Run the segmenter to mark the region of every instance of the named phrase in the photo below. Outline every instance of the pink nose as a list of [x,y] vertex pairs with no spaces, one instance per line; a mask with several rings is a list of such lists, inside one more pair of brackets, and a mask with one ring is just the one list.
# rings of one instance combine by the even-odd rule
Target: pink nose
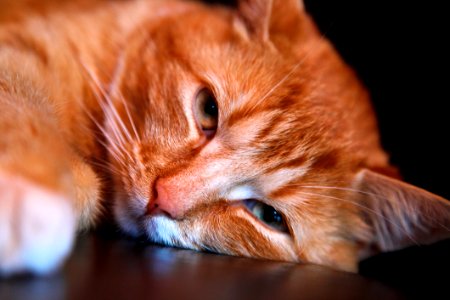
[[176,188],[172,186],[162,179],[158,179],[155,184],[155,188],[156,192],[155,195],[156,197],[150,201],[147,211],[149,215],[166,215],[174,219],[180,218],[182,214],[182,210],[179,208],[182,206],[181,203],[177,203],[177,193]]

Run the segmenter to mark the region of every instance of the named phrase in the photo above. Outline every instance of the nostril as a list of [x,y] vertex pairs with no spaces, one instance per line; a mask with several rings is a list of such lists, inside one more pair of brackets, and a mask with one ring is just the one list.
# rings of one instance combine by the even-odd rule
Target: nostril
[[177,186],[172,183],[164,178],[158,178],[154,183],[153,190],[151,194],[153,198],[148,202],[147,213],[150,215],[164,215],[169,217],[173,219],[178,219],[183,216],[183,201],[179,200]]
[[158,195],[156,184],[158,179],[156,179],[151,187],[150,196],[149,201],[147,205],[147,209],[146,214],[149,215],[155,215],[159,207],[159,204],[157,203]]
[[162,207],[161,206],[161,200],[164,204],[164,196],[165,198],[163,191],[159,192],[157,191],[161,189],[160,184],[158,179],[156,179],[153,185],[153,187],[151,193],[151,197],[147,206],[147,209],[146,214],[149,216],[154,216],[161,215],[166,216],[172,218],[172,216],[167,210]]
[[150,193],[151,195],[151,197],[150,202],[151,202],[157,199],[158,197],[158,193],[157,186],[158,178],[156,178],[156,179],[153,183],[152,187],[150,188],[152,189]]
[[147,208],[147,214],[150,215],[156,215],[160,213],[159,205],[156,202],[155,204],[156,199],[153,199],[152,203],[149,204]]
[[174,219],[174,217],[168,212],[160,208],[161,207],[157,204],[155,204],[147,210],[147,215],[150,216],[164,216],[168,217],[172,219]]

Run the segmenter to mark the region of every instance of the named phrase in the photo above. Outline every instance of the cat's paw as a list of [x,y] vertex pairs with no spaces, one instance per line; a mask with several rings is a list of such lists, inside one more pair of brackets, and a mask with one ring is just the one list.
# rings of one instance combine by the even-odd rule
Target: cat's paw
[[69,253],[72,247],[75,231],[75,214],[70,201],[62,195],[46,189],[20,178],[0,173],[0,275],[9,275],[24,272],[29,272],[37,274],[44,274],[54,271],[63,261]]

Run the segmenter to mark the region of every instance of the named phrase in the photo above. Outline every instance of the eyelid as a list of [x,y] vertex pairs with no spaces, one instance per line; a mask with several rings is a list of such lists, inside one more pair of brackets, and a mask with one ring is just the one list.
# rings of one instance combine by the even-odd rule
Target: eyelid
[[259,218],[252,212],[253,207],[258,204],[258,203],[263,205],[272,207],[273,208],[272,206],[264,203],[264,202],[254,199],[246,199],[248,200],[243,200],[239,202],[241,206],[251,218],[255,220],[261,225],[272,232],[280,233],[285,234],[291,237],[293,236],[291,228],[287,219],[285,215],[277,210],[278,213],[282,216],[284,225],[285,226],[284,230],[280,230],[280,229],[270,225]]
[[[255,188],[247,184],[243,185],[238,185],[229,190],[224,196],[224,198],[238,205],[243,207],[253,218],[257,219],[251,211],[251,202],[259,202],[265,205],[274,207],[270,204],[268,204],[261,200],[259,200],[264,198],[255,190]],[[291,235],[291,231],[285,215],[283,213],[279,212],[282,216],[284,220],[286,227],[286,234]],[[279,231],[259,220],[258,220],[262,225],[271,230]]]

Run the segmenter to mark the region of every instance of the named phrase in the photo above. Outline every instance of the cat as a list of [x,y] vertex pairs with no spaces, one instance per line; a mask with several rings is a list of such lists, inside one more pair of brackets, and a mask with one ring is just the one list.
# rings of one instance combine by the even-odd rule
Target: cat
[[46,274],[58,268],[70,252],[76,233],[97,226],[110,211],[123,233],[165,245],[246,257],[324,265],[341,271],[356,272],[359,261],[380,252],[394,250],[417,244],[427,244],[450,236],[450,203],[445,199],[403,182],[381,146],[376,121],[367,92],[356,76],[316,27],[300,0],[240,0],[235,8],[182,0],[80,1],[3,2],[0,17],[0,242],[0,274],[7,275],[23,272]]

